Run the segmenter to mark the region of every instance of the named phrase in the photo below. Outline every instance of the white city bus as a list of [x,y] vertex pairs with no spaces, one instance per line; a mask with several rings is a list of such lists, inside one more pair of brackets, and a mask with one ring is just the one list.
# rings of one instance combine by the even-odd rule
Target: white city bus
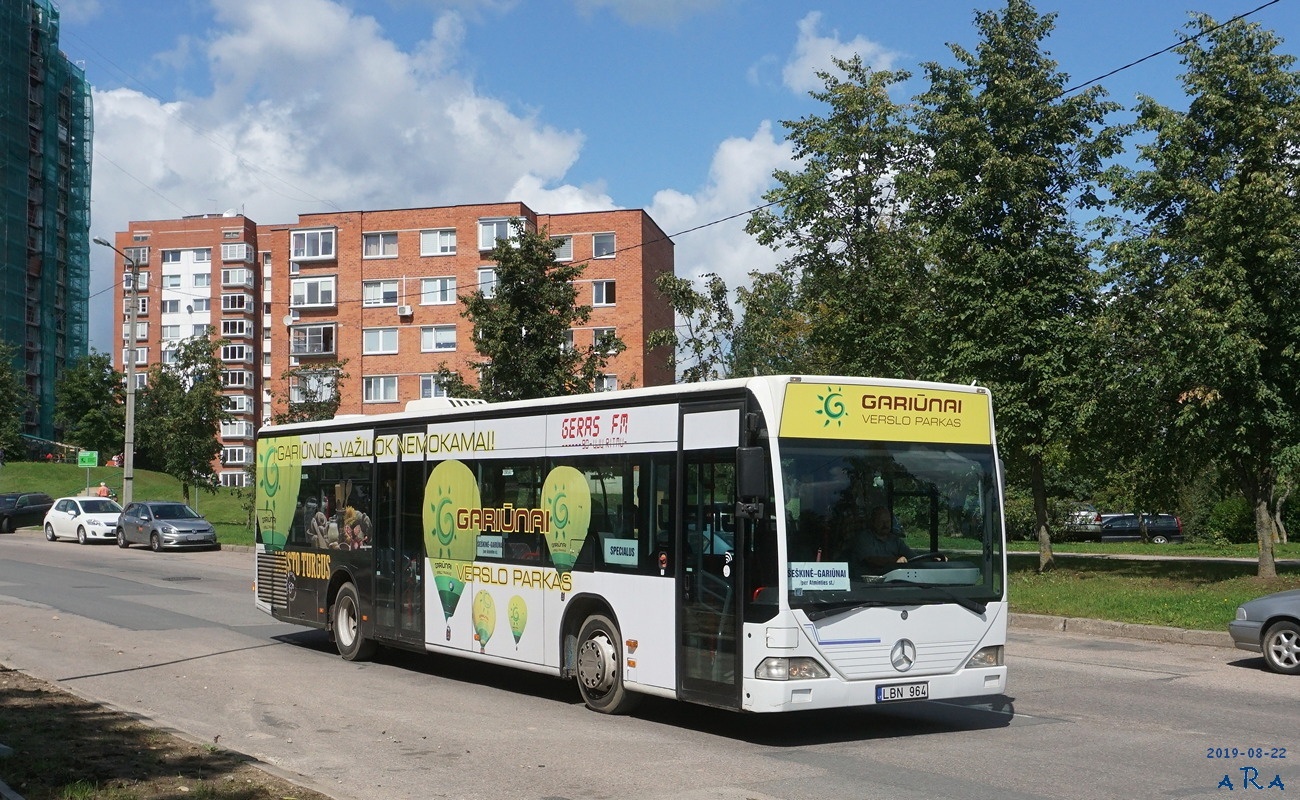
[[[278,619],[329,631],[345,660],[367,659],[378,645],[475,659],[575,679],[586,703],[598,712],[621,713],[647,694],[756,713],[1000,694],[1005,691],[1006,571],[1000,476],[989,393],[980,387],[847,377],[774,376],[497,404],[415,401],[401,413],[264,427],[257,444],[257,606]],[[866,558],[876,545],[889,545],[889,562]],[[873,533],[867,529],[873,512],[887,521]]]

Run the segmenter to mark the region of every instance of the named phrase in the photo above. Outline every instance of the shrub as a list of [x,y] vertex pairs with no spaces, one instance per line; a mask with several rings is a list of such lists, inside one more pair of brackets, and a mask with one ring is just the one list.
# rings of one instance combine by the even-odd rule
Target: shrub
[[1232,543],[1249,543],[1257,540],[1253,510],[1246,499],[1239,496],[1225,498],[1216,502],[1210,511],[1206,524],[1207,533],[1213,540]]

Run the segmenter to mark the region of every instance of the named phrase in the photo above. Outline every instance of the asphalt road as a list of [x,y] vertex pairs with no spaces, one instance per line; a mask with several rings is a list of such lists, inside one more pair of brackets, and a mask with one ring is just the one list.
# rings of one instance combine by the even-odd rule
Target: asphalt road
[[[204,741],[245,752],[313,788],[340,798],[782,798],[1079,798],[1224,797],[1224,777],[1251,796],[1277,796],[1275,777],[1291,792],[1300,790],[1300,739],[1294,719],[1300,680],[1265,672],[1259,658],[1226,647],[1145,641],[1014,628],[1008,650],[1010,693],[981,703],[938,703],[825,713],[748,717],[651,698],[631,717],[607,717],[586,710],[572,684],[544,676],[417,654],[389,653],[368,664],[339,660],[323,634],[276,622],[252,607],[252,554],[235,552],[153,554],[144,550],[45,542],[37,533],[0,536],[0,663],[52,680],[80,694]],[[1218,759],[1217,748],[1242,755]]]

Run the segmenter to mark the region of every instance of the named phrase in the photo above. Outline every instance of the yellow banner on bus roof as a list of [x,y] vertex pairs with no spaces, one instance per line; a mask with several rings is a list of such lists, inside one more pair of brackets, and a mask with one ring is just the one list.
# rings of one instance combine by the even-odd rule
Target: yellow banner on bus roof
[[988,394],[912,387],[789,383],[781,416],[780,433],[781,437],[973,444],[991,444],[992,433]]

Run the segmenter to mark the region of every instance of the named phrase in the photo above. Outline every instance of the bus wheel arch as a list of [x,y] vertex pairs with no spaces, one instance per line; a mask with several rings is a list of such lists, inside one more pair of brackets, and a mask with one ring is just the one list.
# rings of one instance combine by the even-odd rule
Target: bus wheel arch
[[366,627],[361,608],[360,597],[355,584],[346,574],[335,576],[328,591],[328,607],[327,624],[332,638],[341,657],[349,661],[367,661],[375,654],[376,643],[366,635]]
[[616,617],[604,602],[594,598],[579,603],[577,597],[566,615],[565,632],[566,674],[575,678],[585,703],[590,709],[607,714],[623,714],[632,710],[640,701],[641,695],[629,690],[624,683],[624,645]]

